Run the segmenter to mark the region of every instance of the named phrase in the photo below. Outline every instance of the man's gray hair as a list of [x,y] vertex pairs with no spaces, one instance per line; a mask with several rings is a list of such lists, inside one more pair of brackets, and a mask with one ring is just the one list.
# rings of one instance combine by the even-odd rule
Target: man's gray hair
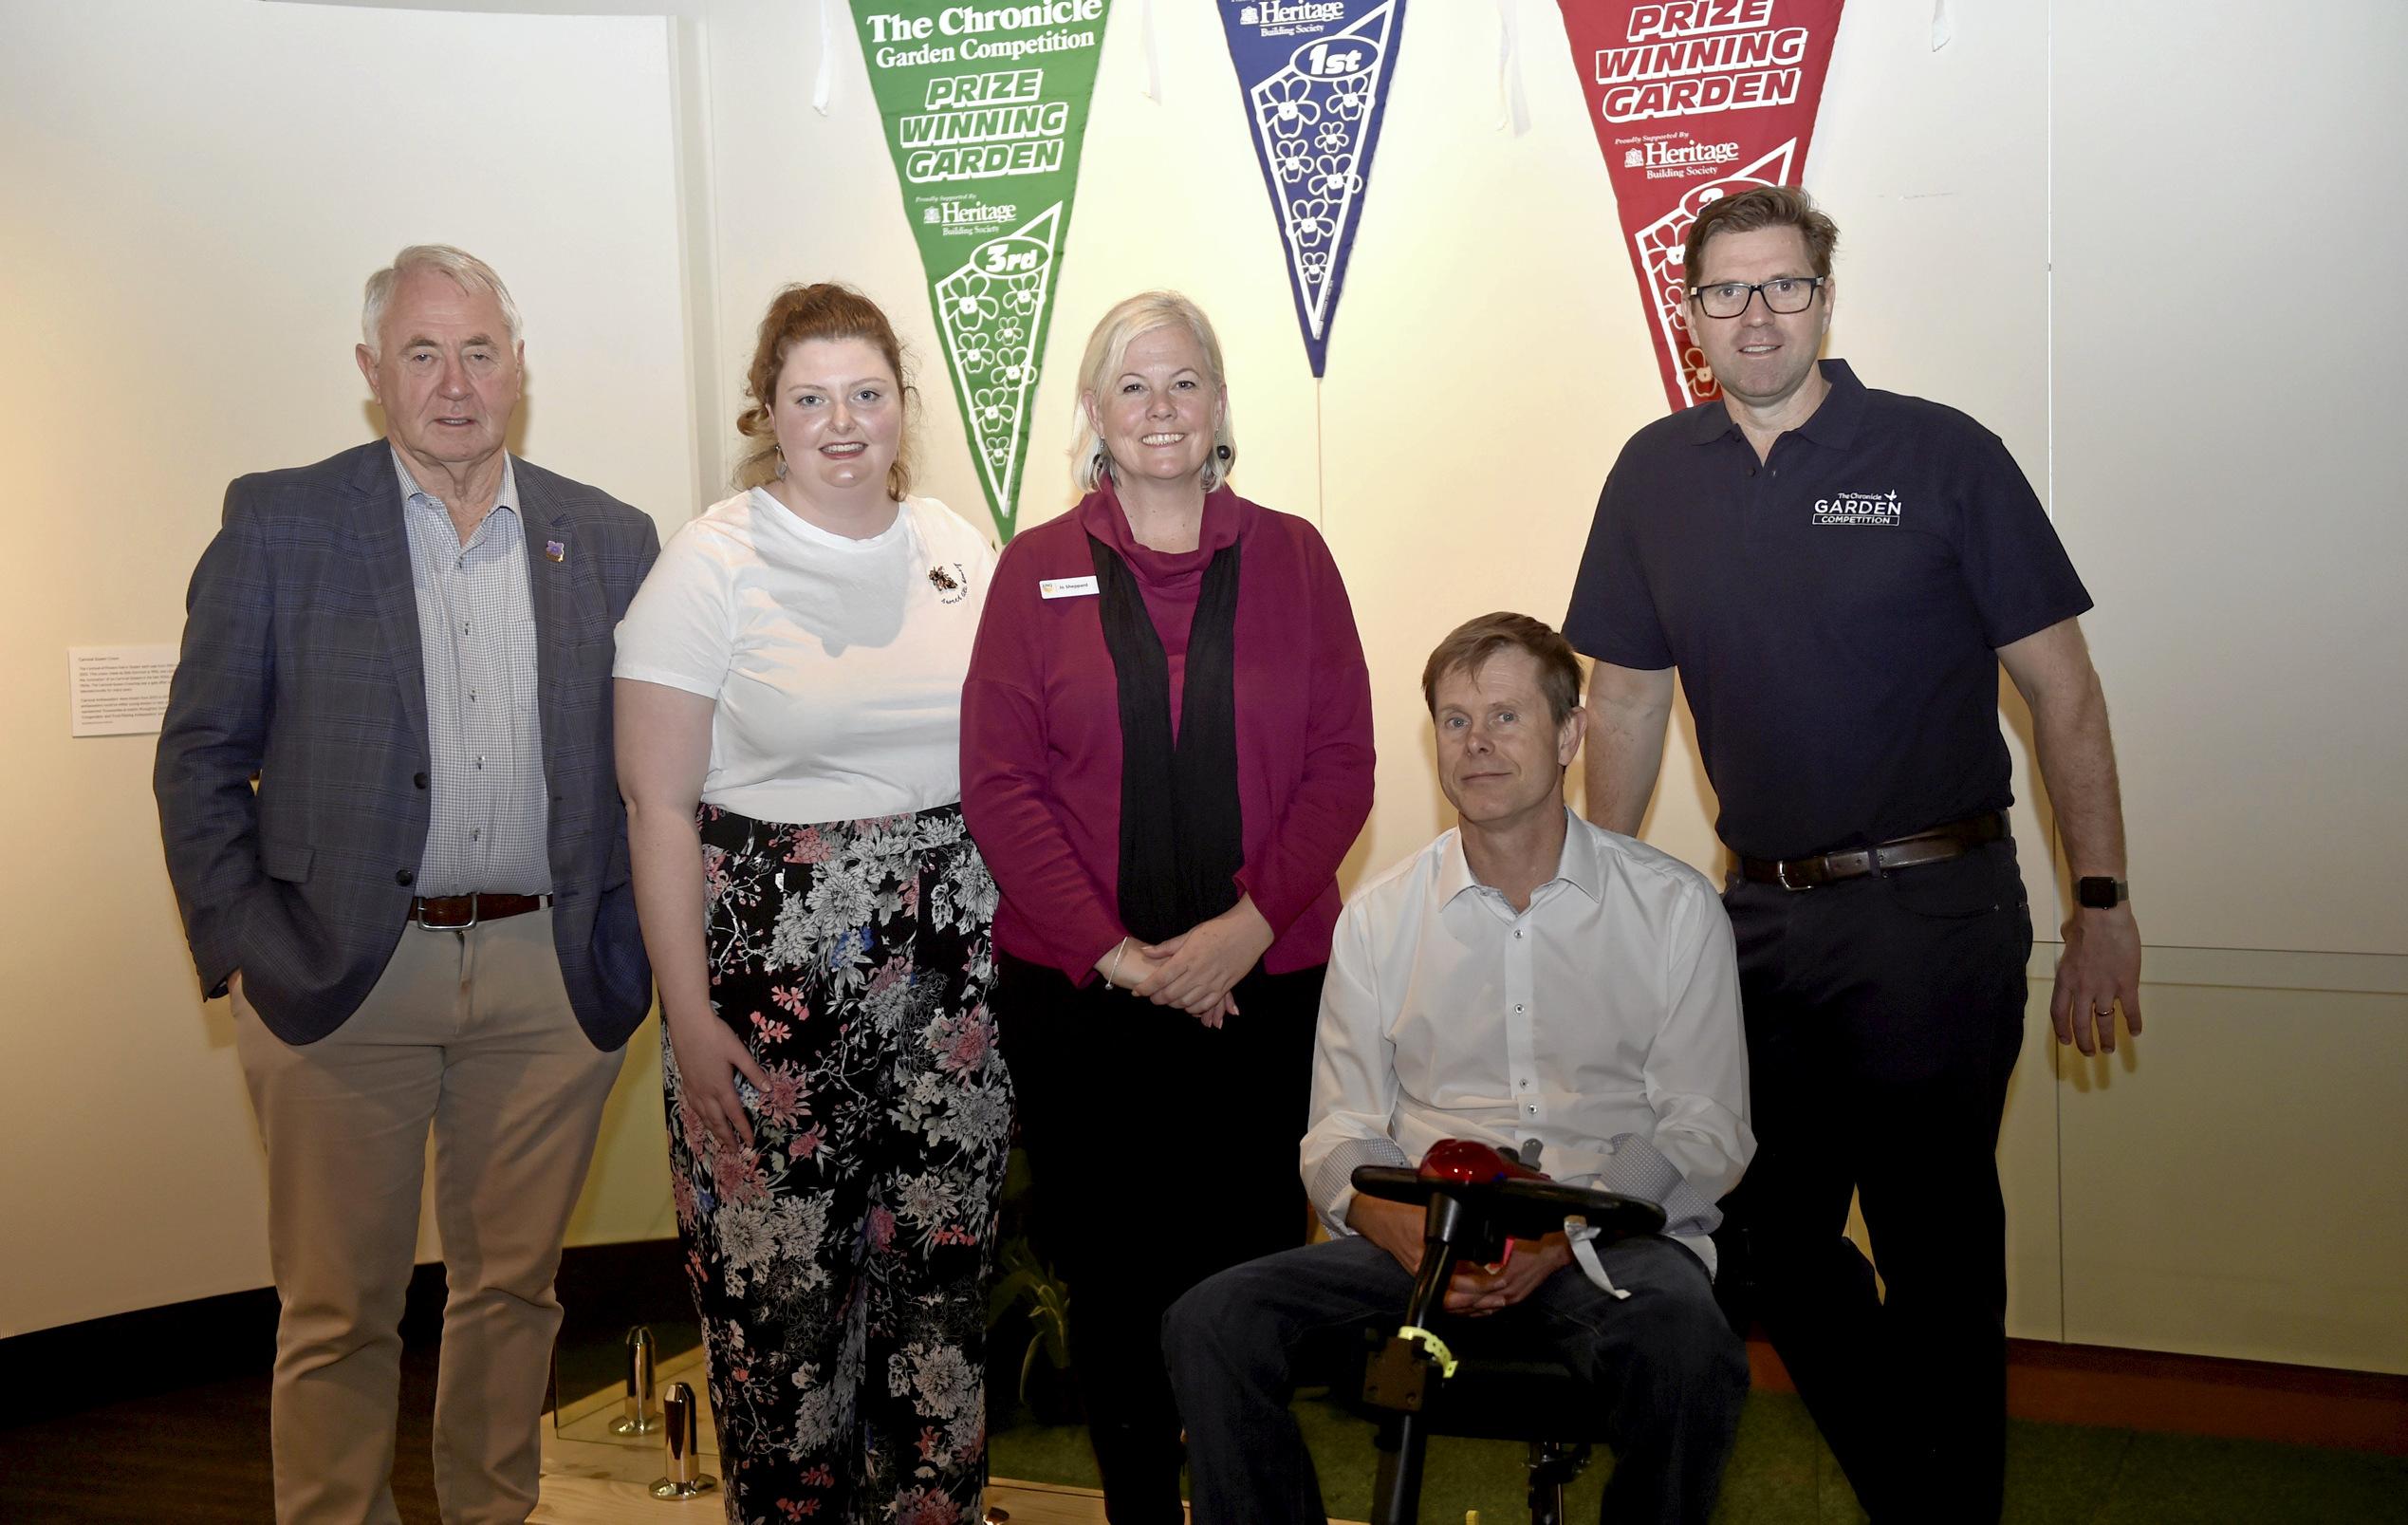
[[515,346],[523,338],[520,311],[497,273],[484,262],[459,249],[448,245],[425,244],[406,247],[398,253],[392,265],[372,274],[366,282],[361,323],[364,344],[372,358],[381,359],[381,323],[396,288],[406,274],[423,270],[440,273],[465,291],[494,296],[507,325],[510,344]]

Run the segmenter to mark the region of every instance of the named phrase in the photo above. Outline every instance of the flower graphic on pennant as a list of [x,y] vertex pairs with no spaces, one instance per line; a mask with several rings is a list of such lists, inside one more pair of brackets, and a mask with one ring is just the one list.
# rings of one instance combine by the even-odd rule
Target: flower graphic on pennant
[[1275,78],[1262,85],[1262,103],[1272,130],[1283,136],[1296,136],[1323,119],[1321,105],[1310,98],[1311,83],[1300,77],[1285,79]]
[[1331,197],[1349,193],[1359,194],[1363,187],[1361,177],[1353,173],[1349,161],[1333,155],[1325,155],[1315,161],[1313,174],[1306,188],[1315,195]]
[[983,341],[973,336],[966,337],[956,351],[958,363],[967,370],[985,370],[992,363],[993,352]]
[[1025,315],[1033,311],[1039,300],[1041,289],[1035,281],[1017,283],[1007,291],[1005,301],[1013,311]]
[[1292,203],[1290,209],[1292,234],[1300,250],[1313,250],[1335,231],[1329,204],[1324,200],[1314,198]]
[[1322,129],[1315,139],[1316,144],[1326,154],[1334,155],[1343,152],[1351,143],[1351,134],[1341,124],[1332,122]]
[[1335,83],[1330,100],[1330,105],[1334,114],[1341,119],[1352,121],[1361,118],[1367,109],[1370,102],[1370,82],[1368,76],[1360,76],[1353,80]]
[[998,341],[1006,344],[1017,344],[1025,338],[1025,330],[1019,323],[1007,322],[997,328]]
[[975,322],[992,314],[994,307],[989,296],[990,283],[985,274],[971,272],[963,277],[958,285],[947,297],[949,310],[957,322]]
[[1292,139],[1284,145],[1275,157],[1273,162],[1283,179],[1291,184],[1301,180],[1312,171],[1312,158],[1301,139]]
[[1005,427],[1016,419],[1017,412],[1017,396],[1014,390],[1004,388],[989,388],[973,393],[973,418],[980,426],[989,429]]
[[1316,248],[1300,251],[1298,257],[1299,270],[1308,283],[1318,285],[1326,277],[1330,265],[1331,256],[1327,250]]

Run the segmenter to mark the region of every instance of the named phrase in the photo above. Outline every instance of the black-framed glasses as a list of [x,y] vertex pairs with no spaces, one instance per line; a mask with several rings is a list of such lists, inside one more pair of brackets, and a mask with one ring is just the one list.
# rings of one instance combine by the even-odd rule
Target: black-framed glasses
[[1787,276],[1756,283],[1725,282],[1697,288],[1689,294],[1706,316],[1718,319],[1740,318],[1759,292],[1770,313],[1788,316],[1809,308],[1827,277],[1799,277]]

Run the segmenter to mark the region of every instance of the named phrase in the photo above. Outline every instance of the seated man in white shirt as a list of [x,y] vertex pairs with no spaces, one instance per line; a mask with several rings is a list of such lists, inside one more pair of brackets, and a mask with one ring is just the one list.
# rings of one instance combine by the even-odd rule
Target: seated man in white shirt
[[1547,1348],[1594,1384],[1599,1415],[1617,1460],[1601,1510],[1602,1521],[1704,1521],[1711,1512],[1748,1384],[1746,1355],[1713,1296],[1714,1205],[1751,1155],[1732,930],[1704,877],[1666,854],[1588,824],[1565,809],[1562,780],[1583,735],[1577,660],[1563,638],[1540,621],[1501,612],[1461,625],[1431,656],[1422,683],[1436,727],[1438,774],[1461,824],[1362,888],[1343,913],[1324,987],[1302,1176],[1334,1239],[1237,1266],[1196,1286],[1166,1316],[1164,1344],[1188,1442],[1195,1525],[1324,1520],[1310,1460],[1287,1406],[1292,1388],[1375,1322],[1401,1313],[1421,1252],[1422,1211],[1354,1194],[1349,1174],[1361,1163],[1411,1164],[1442,1137],[1540,1148],[1539,1166],[1558,1179],[1653,1200],[1667,1212],[1666,1233],[1612,1244],[1598,1256],[1617,1296],[1584,1274],[1563,1235],[1518,1244],[1500,1269],[1459,1269],[1445,1298],[1449,1318],[1495,1321],[1439,1332]]

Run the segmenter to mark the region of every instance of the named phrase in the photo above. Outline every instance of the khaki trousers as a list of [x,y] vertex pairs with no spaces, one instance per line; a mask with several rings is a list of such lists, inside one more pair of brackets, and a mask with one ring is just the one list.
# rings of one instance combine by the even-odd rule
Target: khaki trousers
[[435,1212],[448,1281],[434,1429],[434,1475],[446,1525],[524,1521],[538,1498],[540,1411],[561,1309],[552,1290],[566,1222],[591,1161],[601,1114],[624,1051],[599,1052],[577,1025],[557,966],[548,914],[537,911],[456,933],[407,927],[385,973],[356,1014],[324,1040],[295,1048],[273,1036],[234,986],[237,1046],[267,1151],[272,1270],[282,1305],[270,1406],[276,1512],[280,1525],[398,1525],[391,1488],[404,1296],[414,1265],[428,1137],[434,1138]]

